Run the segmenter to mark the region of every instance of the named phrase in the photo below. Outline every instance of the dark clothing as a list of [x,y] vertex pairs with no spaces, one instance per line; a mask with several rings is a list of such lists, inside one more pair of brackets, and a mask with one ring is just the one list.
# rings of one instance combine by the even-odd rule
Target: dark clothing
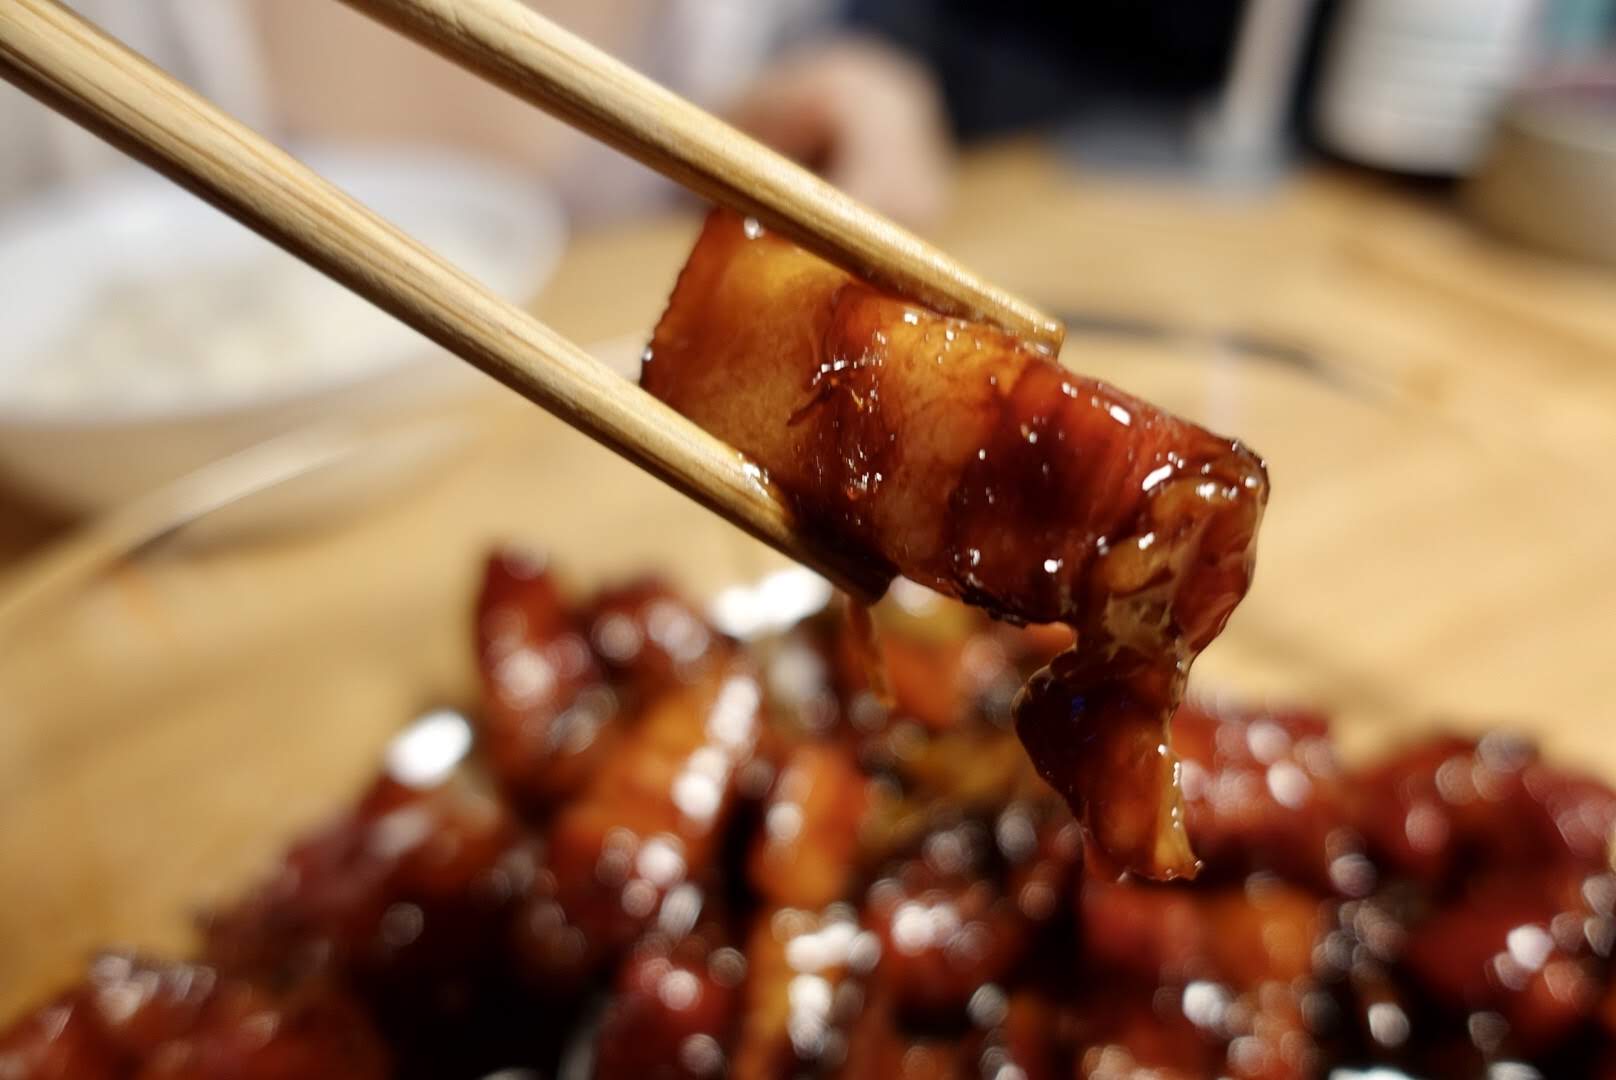
[[1119,101],[1170,108],[1205,99],[1216,91],[1226,71],[1242,4],[1239,0],[919,0],[849,0],[847,25],[889,39],[927,63],[939,77],[956,131],[963,138],[1009,129],[1055,124],[1086,108],[1104,109]]

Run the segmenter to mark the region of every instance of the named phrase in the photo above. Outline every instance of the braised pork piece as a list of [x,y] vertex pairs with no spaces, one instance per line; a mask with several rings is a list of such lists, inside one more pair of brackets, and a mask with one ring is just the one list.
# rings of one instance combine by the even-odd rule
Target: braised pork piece
[[1063,629],[1013,627],[909,586],[876,609],[891,704],[871,692],[860,648],[834,611],[747,647],[723,636],[667,587],[641,581],[574,604],[540,562],[508,554],[491,559],[474,621],[483,692],[469,753],[420,757],[419,724],[388,752],[389,765],[349,811],[290,849],[279,869],[242,900],[207,920],[198,957],[180,965],[109,953],[91,963],[85,980],[0,1033],[3,1080],[318,1080],[344,1078],[688,1077],[1305,1078],[1379,1063],[1431,1080],[1500,1076],[1616,1079],[1616,879],[1608,863],[1616,793],[1543,762],[1527,744],[1501,736],[1432,739],[1362,769],[1335,760],[1327,717],[1310,712],[1181,706],[1172,739],[1182,765],[1186,830],[1206,864],[1195,881],[1160,884],[1086,873],[1079,827],[1062,800],[1036,777],[1014,734],[1010,705],[1023,680],[1071,640]]
[[711,214],[644,357],[642,386],[754,460],[796,511],[801,525],[865,555],[874,564],[1014,622],[1070,624],[1078,641],[1031,680],[1016,708],[1016,725],[1042,776],[1065,796],[1104,856],[1122,868],[1161,879],[1193,875],[1197,862],[1186,840],[1167,725],[1193,659],[1215,637],[1249,586],[1256,532],[1268,490],[1263,463],[1252,452],[1093,379],[1084,378],[993,327],[944,316],[884,293],[727,211]]

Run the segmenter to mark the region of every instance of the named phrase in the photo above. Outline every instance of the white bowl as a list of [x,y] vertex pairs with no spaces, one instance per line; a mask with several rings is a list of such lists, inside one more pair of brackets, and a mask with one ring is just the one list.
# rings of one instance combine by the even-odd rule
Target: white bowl
[[1616,268],[1616,64],[1522,90],[1504,110],[1487,155],[1461,195],[1468,211],[1503,235],[1558,254],[1594,260]]
[[[0,224],[0,443],[0,469],[13,486],[50,505],[82,513],[106,508],[237,450],[313,421],[344,417],[372,423],[481,386],[484,380],[402,325],[347,308],[362,303],[307,267],[288,268],[289,256],[159,176],[134,167],[14,208]],[[69,365],[77,354],[62,343],[108,302],[109,290],[191,285],[194,296],[209,296],[210,282],[227,279],[253,283],[262,271],[295,286],[296,310],[317,310],[324,321],[290,340],[322,341],[325,333],[346,335],[325,366],[297,363],[316,350],[289,350],[290,375],[274,369],[266,377],[180,381],[170,367],[166,393],[151,399],[90,385],[43,395],[24,375],[46,353]],[[565,240],[561,214],[554,198],[536,181],[444,150],[418,147],[314,147],[298,155],[330,180],[510,300],[529,301],[550,275]],[[177,339],[191,349],[227,348],[234,320],[198,309],[194,339],[183,325]],[[147,335],[145,352],[130,330],[128,363],[146,374],[127,388],[138,391],[157,382],[165,360]],[[264,318],[249,311],[257,297],[240,296],[245,320]],[[108,361],[107,341],[100,342],[99,363]]]

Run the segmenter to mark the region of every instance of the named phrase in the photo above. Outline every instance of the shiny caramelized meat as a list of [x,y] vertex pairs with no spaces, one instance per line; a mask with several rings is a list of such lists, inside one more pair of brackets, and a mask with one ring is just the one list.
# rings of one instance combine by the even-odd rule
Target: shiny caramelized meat
[[621,964],[595,1044],[594,1075],[609,1080],[642,1080],[646,1078],[701,1078],[722,1075],[744,969],[739,952],[710,944],[705,934],[695,933],[676,940],[660,933],[647,936]]
[[87,1080],[376,1080],[391,1075],[387,1051],[358,1004],[325,986],[310,983],[289,994],[277,994],[260,985],[220,975],[214,968],[191,964],[155,964],[123,954],[106,954],[93,961],[85,983],[21,1022],[0,1039],[0,1077]]
[[[1478,741],[1455,738],[1436,739],[1408,750],[1367,771],[1355,785],[1363,828],[1377,861],[1401,874],[1428,882],[1464,876],[1472,867],[1501,858],[1517,865],[1550,868],[1559,862],[1590,863],[1606,857],[1616,819],[1616,796],[1602,784],[1560,772],[1538,760],[1534,747],[1519,739],[1495,732]],[[1505,831],[1497,827],[1499,819],[1507,815],[1513,824]]]
[[1263,464],[1253,453],[1095,380],[1066,371],[1048,357],[989,326],[948,318],[884,293],[728,212],[710,216],[645,355],[642,386],[756,461],[808,528],[866,555],[871,563],[1016,622],[1068,622],[1078,643],[1033,677],[1017,707],[1017,728],[1043,775],[1070,803],[1104,852],[1122,867],[1159,878],[1193,875],[1197,864],[1184,832],[1174,761],[1164,731],[1193,658],[1215,637],[1249,585],[1255,536],[1268,488]]
[[558,811],[546,828],[547,859],[528,905],[520,912],[514,945],[531,976],[554,985],[581,985],[648,928],[684,909],[692,919],[705,905],[730,814],[734,811],[739,770],[749,761],[757,740],[759,693],[752,676],[739,668],[715,668],[696,682],[677,687],[648,703],[634,730],[579,797]]
[[[343,816],[297,845],[262,886],[208,921],[198,963],[159,965],[112,953],[92,962],[85,980],[0,1033],[0,1080],[576,1077],[767,1080],[791,1077],[1151,1080],[1297,1080],[1386,1065],[1426,1079],[1616,1077],[1616,875],[1609,862],[1616,794],[1504,737],[1431,739],[1361,769],[1337,761],[1326,716],[1294,710],[1182,705],[1171,729],[1185,789],[1184,825],[1207,866],[1194,882],[1158,883],[1087,871],[1080,824],[1020,751],[1010,704],[1023,679],[1071,642],[1061,629],[1010,626],[907,582],[872,612],[888,686],[879,693],[839,611],[744,647],[718,633],[667,588],[643,581],[573,604],[539,563],[505,554],[490,561],[476,621],[485,700],[474,719],[429,715],[389,748],[386,770]],[[591,721],[559,720],[592,696]]]
[[541,843],[518,827],[516,815],[475,777],[462,772],[438,779],[380,777],[349,812],[290,850],[279,872],[237,905],[212,916],[204,930],[207,962],[232,975],[273,987],[295,987],[311,981],[338,981],[363,1003],[397,1052],[401,1076],[438,1077],[500,1066],[506,1054],[529,1054],[562,1034],[556,1023],[535,1023],[550,1011],[509,968],[509,924],[532,889]]
[[483,745],[488,764],[517,801],[524,806],[550,805],[576,793],[605,758],[615,741],[618,704],[588,639],[587,628],[563,600],[552,577],[541,565],[517,554],[491,557],[476,607],[477,660],[483,684]]
[[215,915],[208,928],[208,958],[229,971],[264,975],[274,982],[291,983],[338,969],[385,986],[456,975],[469,956],[492,947],[486,928],[511,901],[511,880],[532,874],[512,815],[505,805],[460,777],[419,790],[386,775],[365,794],[353,812],[290,850],[279,874],[234,909]]
[[1259,869],[1274,870],[1323,890],[1359,896],[1374,886],[1373,865],[1362,855],[1363,839],[1345,824],[1347,789],[1329,737],[1327,718],[1314,712],[1224,708],[1214,713],[1189,701],[1174,714],[1173,747],[1180,759],[1187,826],[1196,848],[1217,875],[1244,875]]
[[860,829],[872,802],[869,780],[845,750],[817,743],[806,743],[791,750],[763,808],[762,827],[750,855],[747,868],[749,882],[760,898],[771,904],[814,910],[821,909],[846,896],[855,865]]

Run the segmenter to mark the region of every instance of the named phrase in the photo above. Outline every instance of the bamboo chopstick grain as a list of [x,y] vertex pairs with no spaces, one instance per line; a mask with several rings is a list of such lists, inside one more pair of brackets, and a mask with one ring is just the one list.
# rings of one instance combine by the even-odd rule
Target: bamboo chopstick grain
[[151,166],[500,381],[752,534],[864,599],[881,595],[887,575],[798,531],[788,509],[770,491],[756,466],[520,309],[497,296],[328,183],[302,164],[53,0],[3,0],[0,4],[0,75]]
[[714,201],[745,214],[859,276],[946,313],[990,322],[1057,353],[1064,333],[1060,322],[1024,301],[984,281],[937,250],[789,160],[767,148],[531,10],[519,0],[343,0],[348,4]]

